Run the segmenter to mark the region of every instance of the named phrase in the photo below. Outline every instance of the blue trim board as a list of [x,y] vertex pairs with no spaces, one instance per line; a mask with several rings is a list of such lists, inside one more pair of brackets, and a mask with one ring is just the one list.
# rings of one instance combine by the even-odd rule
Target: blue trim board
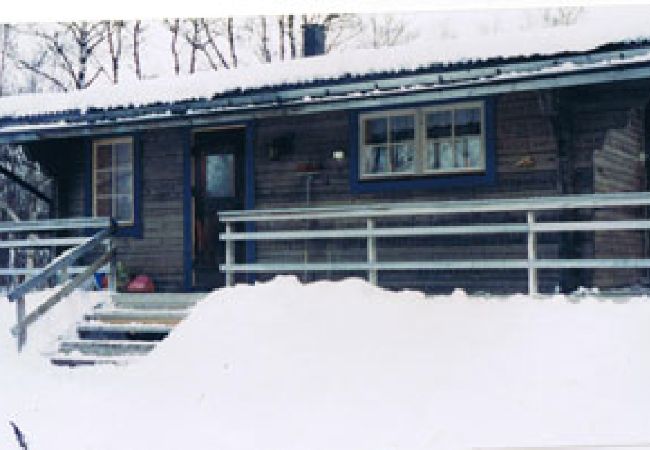
[[[496,140],[495,101],[493,97],[473,99],[471,101],[483,101],[485,106],[486,171],[476,174],[462,174],[422,176],[373,180],[361,180],[359,176],[359,115],[365,112],[378,111],[388,111],[401,108],[399,106],[383,107],[351,112],[349,116],[349,134],[350,144],[349,173],[350,189],[352,193],[363,193],[393,191],[420,190],[430,189],[441,190],[452,188],[470,188],[478,186],[487,186],[496,184]],[[403,105],[404,107],[413,108],[443,104],[459,103],[459,101],[447,102]]]
[[[246,123],[245,146],[245,168],[244,172],[245,180],[245,201],[244,206],[246,210],[250,210],[255,209],[255,172],[254,168],[255,150],[254,142],[255,134],[255,121],[249,121]],[[246,240],[246,262],[249,264],[256,262],[256,245],[255,241]],[[247,273],[247,283],[254,283],[256,278],[255,273]],[[255,232],[255,223],[246,223],[246,232]]]
[[[133,137],[134,153],[134,223],[130,226],[119,226],[115,234],[118,237],[123,237],[142,238],[143,234],[142,219],[142,172],[143,168],[142,159],[142,144],[139,133],[126,135]],[[92,141],[109,137],[119,137],[119,135],[105,135],[92,138],[94,139],[87,138],[83,140],[84,154],[84,214],[89,217],[93,215],[92,206],[93,179],[92,166]]]
[[192,284],[192,226],[193,221],[192,212],[191,160],[192,132],[190,128],[185,128],[183,132],[183,286],[185,291],[191,291],[193,287]]

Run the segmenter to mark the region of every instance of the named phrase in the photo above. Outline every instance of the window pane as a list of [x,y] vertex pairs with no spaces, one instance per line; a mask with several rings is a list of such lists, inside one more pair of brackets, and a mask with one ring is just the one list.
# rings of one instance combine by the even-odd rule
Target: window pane
[[393,172],[403,173],[404,172],[413,172],[414,166],[414,161],[415,149],[414,145],[397,144],[393,146],[392,150],[392,166]]
[[451,137],[452,133],[452,116],[451,111],[435,111],[427,114],[426,119],[427,138],[431,139],[434,138],[438,138]]
[[115,194],[122,195],[132,195],[132,176],[131,172],[118,172],[116,179],[116,185]]
[[389,172],[389,167],[388,148],[385,146],[366,147],[365,157],[364,173],[368,174],[385,173]]
[[232,197],[234,194],[234,159],[232,154],[213,154],[206,157],[206,191],[209,197]]
[[455,124],[454,129],[456,136],[463,135],[476,135],[481,133],[481,119],[480,108],[472,108],[470,109],[457,109],[454,113]]
[[98,195],[112,195],[112,172],[99,172],[95,174],[95,184],[96,182],[95,193]]
[[119,221],[131,222],[133,219],[132,215],[133,211],[133,205],[131,196],[117,196],[115,198],[116,210],[114,214],[114,218]]
[[466,138],[455,139],[455,167],[466,167],[467,153]]
[[98,169],[111,169],[112,165],[112,148],[110,144],[106,145],[98,145],[95,147],[96,167]]
[[387,143],[388,138],[387,132],[388,122],[387,118],[380,118],[376,119],[370,119],[365,121],[365,144],[378,144]]
[[425,168],[428,170],[434,170],[440,168],[440,161],[438,155],[439,153],[440,143],[436,142],[429,141],[427,144],[427,150],[425,160]]
[[104,199],[96,199],[95,210],[95,215],[99,217],[111,217],[112,202],[112,198],[106,198]]
[[482,157],[481,142],[479,137],[467,137],[468,147],[468,166],[474,168],[482,168]]
[[119,168],[130,168],[132,165],[132,145],[129,143],[119,143],[114,146],[116,161],[116,166]]
[[439,154],[439,165],[441,169],[449,169],[454,167],[454,160],[453,149],[451,141],[444,141],[440,143]]
[[406,115],[404,116],[394,116],[390,118],[390,138],[391,142],[397,142],[410,141],[414,140],[415,132],[415,121],[413,115]]

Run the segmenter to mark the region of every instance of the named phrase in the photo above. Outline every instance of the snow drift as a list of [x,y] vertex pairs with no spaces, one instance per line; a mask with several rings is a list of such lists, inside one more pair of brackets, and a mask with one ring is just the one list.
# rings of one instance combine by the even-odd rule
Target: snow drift
[[[475,298],[456,292],[449,296],[427,297],[415,292],[388,292],[358,280],[301,285],[295,278],[281,277],[269,283],[220,290],[208,296],[154,353],[128,368],[56,369],[27,370],[20,360],[1,361],[0,390],[0,448],[15,446],[6,421],[14,420],[23,428],[34,449],[219,449],[264,450],[462,449],[471,447],[613,444],[636,444],[650,441],[650,392],[645,385],[650,377],[650,354],[645,350],[650,337],[650,303],[643,297],[615,301],[585,298],[578,302],[561,297],[534,299],[524,296]],[[29,374],[8,385],[8,374]]]

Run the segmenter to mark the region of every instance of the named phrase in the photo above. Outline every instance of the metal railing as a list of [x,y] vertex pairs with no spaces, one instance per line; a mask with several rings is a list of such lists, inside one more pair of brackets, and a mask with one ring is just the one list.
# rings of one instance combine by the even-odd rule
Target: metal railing
[[[16,305],[16,324],[11,330],[17,341],[19,352],[26,342],[28,327],[105,265],[109,268],[109,290],[115,290],[115,252],[111,239],[115,226],[109,218],[74,218],[72,219],[56,219],[39,221],[7,222],[0,223],[0,234],[30,234],[29,238],[12,238],[0,242],[0,248],[13,249],[48,247],[70,247],[42,268],[0,268],[0,275],[34,275],[8,293],[7,298]],[[47,285],[53,277],[58,277],[62,284],[45,301],[26,315],[25,294]],[[65,231],[74,232],[82,237],[49,237],[41,239],[34,238],[36,232]],[[72,267],[73,263],[102,247],[106,247],[88,266]],[[83,237],[89,232],[95,233],[89,237]],[[71,274],[77,274],[74,278],[69,278]]]
[[[650,268],[650,258],[539,259],[537,255],[537,234],[581,231],[650,230],[650,220],[644,219],[560,221],[537,221],[537,213],[575,209],[588,209],[642,207],[650,205],[650,192],[627,192],[619,193],[509,199],[367,204],[306,208],[290,208],[220,212],[219,217],[225,226],[225,232],[220,234],[220,238],[225,244],[225,263],[219,267],[225,273],[226,285],[233,285],[235,273],[279,273],[331,271],[366,271],[369,282],[377,284],[379,271],[455,270],[470,269],[526,269],[528,273],[528,290],[530,294],[538,293],[538,269],[600,268],[619,269]],[[487,234],[525,234],[527,259],[490,259],[407,261],[379,261],[377,257],[377,239],[392,237],[479,235]],[[339,240],[366,239],[366,260],[345,262],[242,263],[235,263],[235,241],[257,242],[264,241],[300,241],[334,239]],[[376,219],[401,218],[412,218],[416,216],[452,216],[478,213],[522,213],[522,222],[466,224],[458,225],[377,227]],[[284,223],[289,226],[293,223],[321,221],[348,222],[352,219],[365,221],[365,226],[352,227],[345,223],[335,229],[289,229],[265,231],[234,231],[235,224]]]

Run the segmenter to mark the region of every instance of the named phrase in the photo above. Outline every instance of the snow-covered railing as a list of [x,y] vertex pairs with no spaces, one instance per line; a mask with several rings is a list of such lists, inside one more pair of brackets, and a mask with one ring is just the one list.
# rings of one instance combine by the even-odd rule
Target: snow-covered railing
[[[333,271],[365,271],[370,282],[377,285],[379,271],[511,269],[526,269],[528,273],[528,289],[530,294],[538,293],[538,269],[604,268],[617,269],[650,268],[650,258],[539,259],[537,255],[537,234],[581,231],[650,230],[650,219],[558,221],[537,221],[536,214],[545,211],[634,207],[650,206],[650,192],[627,192],[622,193],[575,195],[565,196],[457,201],[382,203],[306,208],[289,208],[222,212],[218,215],[225,226],[225,232],[220,234],[220,239],[225,242],[225,263],[219,267],[226,274],[226,285],[233,285],[235,273],[277,273]],[[483,259],[416,261],[377,261],[377,239],[391,237],[511,234],[519,233],[527,235],[527,259]],[[334,262],[256,263],[235,263],[235,241],[282,241],[314,239],[366,239],[366,261]],[[521,213],[523,222],[470,224],[464,225],[376,227],[376,219],[472,214],[477,213]],[[342,225],[334,229],[289,229],[266,231],[235,231],[234,226],[239,223],[248,224],[280,222],[295,226],[296,221],[306,223],[321,221],[343,221]],[[365,227],[350,227],[351,219],[365,220]]]
[[[27,327],[35,321],[105,265],[109,264],[109,290],[115,287],[115,267],[114,260],[115,252],[110,239],[114,229],[114,223],[109,218],[74,218],[49,220],[0,223],[0,235],[14,233],[27,233],[32,236],[39,232],[65,231],[74,232],[81,237],[50,237],[39,239],[31,237],[26,239],[8,239],[0,242],[0,248],[15,249],[49,247],[71,247],[55,258],[43,268],[0,268],[0,275],[34,275],[9,292],[7,299],[16,304],[16,324],[11,331],[17,339],[19,351],[25,343]],[[58,277],[61,285],[50,297],[26,316],[25,294],[48,284],[53,277]],[[87,267],[73,267],[72,263],[102,247],[106,249]],[[84,237],[89,232],[95,233],[90,237]],[[67,278],[72,274],[78,274],[73,278]]]

